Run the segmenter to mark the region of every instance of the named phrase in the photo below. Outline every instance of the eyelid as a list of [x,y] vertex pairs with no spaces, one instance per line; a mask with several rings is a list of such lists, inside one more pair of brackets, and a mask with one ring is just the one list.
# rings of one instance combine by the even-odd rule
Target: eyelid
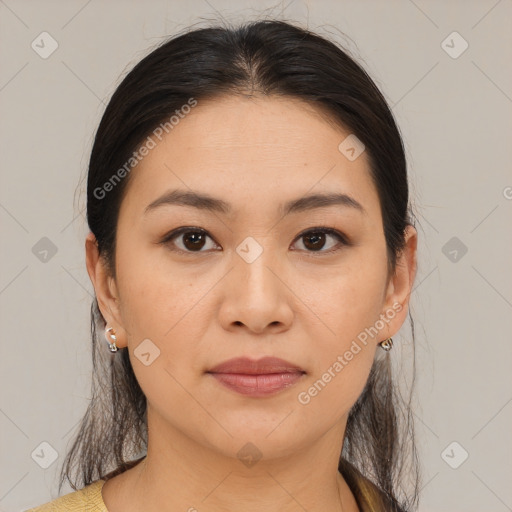
[[[294,242],[306,234],[313,232],[313,233],[318,232],[322,232],[335,237],[339,239],[339,241],[346,245],[352,245],[350,241],[346,235],[342,232],[336,229],[324,226],[317,226],[308,228],[299,233],[295,239]],[[313,253],[315,251],[308,251]],[[327,252],[326,250],[322,252]]]
[[300,259],[309,258],[317,258],[325,257],[337,253],[345,247],[349,247],[353,245],[349,238],[342,232],[336,229],[324,226],[315,226],[304,230],[295,238],[292,244],[293,246],[302,237],[309,233],[315,233],[320,232],[332,236],[337,239],[338,243],[333,247],[327,250],[311,251],[303,250],[295,251],[301,254],[300,255]]
[[[172,240],[176,238],[185,233],[192,232],[203,235],[205,235],[212,239],[216,245],[219,245],[208,231],[205,230],[205,229],[194,226],[182,226],[182,227],[172,230],[164,236],[160,243],[164,245],[169,245]],[[179,248],[172,248],[173,251],[188,255],[205,254],[211,251],[185,251]]]
[[[310,256],[330,254],[338,251],[342,248],[339,246],[349,246],[353,245],[349,238],[342,232],[336,229],[325,226],[314,226],[304,230],[296,236],[291,245],[293,245],[302,237],[309,233],[321,232],[332,236],[338,240],[338,243],[335,247],[328,250],[312,251],[300,251],[305,252]],[[202,228],[194,226],[183,226],[167,233],[159,243],[166,245],[174,239],[185,233],[190,232],[205,235],[212,239],[215,244],[219,245],[208,231]],[[203,254],[211,251],[187,251],[177,248],[171,249],[176,252],[184,253],[188,255]]]

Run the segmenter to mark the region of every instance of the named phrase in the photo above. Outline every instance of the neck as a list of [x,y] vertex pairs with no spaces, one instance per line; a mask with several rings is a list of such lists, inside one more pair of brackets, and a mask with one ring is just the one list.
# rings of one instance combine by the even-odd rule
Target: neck
[[[237,458],[223,454],[192,439],[181,432],[163,425],[158,417],[148,413],[149,438],[147,457],[138,465],[124,474],[124,489],[116,489],[116,495],[125,496],[125,501],[118,508],[126,511],[143,509],[148,512],[170,512],[176,510],[183,510],[191,512],[226,512],[230,511],[259,512],[263,509],[267,512],[325,511],[358,512],[357,505],[349,487],[338,470],[338,461],[344,434],[344,425],[337,424],[311,445],[290,449],[290,453],[274,458],[267,457],[250,444],[245,443],[245,457]],[[115,508],[105,500],[110,512],[118,512]]]

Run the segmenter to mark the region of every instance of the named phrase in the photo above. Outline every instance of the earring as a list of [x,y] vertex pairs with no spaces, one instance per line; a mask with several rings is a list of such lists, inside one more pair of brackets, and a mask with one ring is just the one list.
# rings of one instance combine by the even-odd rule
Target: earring
[[379,344],[383,350],[388,351],[390,351],[393,345],[393,343],[392,338],[389,338],[385,340],[379,343]]
[[[105,330],[105,337],[107,340],[109,347],[110,351],[114,353],[117,352],[118,348],[115,343],[117,339],[115,335],[115,330],[111,327],[110,327]],[[112,343],[109,339],[109,338],[114,341]]]

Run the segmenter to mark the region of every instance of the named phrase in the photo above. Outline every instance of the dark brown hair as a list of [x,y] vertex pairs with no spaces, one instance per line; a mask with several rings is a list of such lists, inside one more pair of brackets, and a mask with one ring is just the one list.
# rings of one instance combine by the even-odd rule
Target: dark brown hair
[[[400,133],[383,95],[364,69],[336,43],[291,23],[273,20],[262,20],[235,26],[218,26],[191,30],[167,40],[139,62],[125,77],[114,93],[103,115],[96,134],[90,158],[87,181],[87,221],[110,273],[115,278],[116,227],[120,207],[131,173],[127,171],[108,191],[108,200],[103,200],[105,185],[129,161],[154,129],[193,98],[197,101],[228,95],[276,95],[300,99],[314,105],[332,121],[350,129],[365,145],[370,164],[370,174],[379,196],[388,257],[389,277],[394,273],[397,259],[405,245],[404,232],[411,221],[405,153]],[[375,360],[365,387],[349,414],[339,468],[353,492],[362,510],[413,510],[417,507],[419,474],[411,406],[413,379],[408,402],[404,400],[392,378],[390,354]],[[112,356],[102,335],[105,323],[95,298],[91,309],[93,368],[92,397],[73,444],[68,453],[61,472],[60,489],[66,477],[75,490],[100,478],[109,478],[124,471],[145,454],[147,444],[146,399],[135,377],[126,347]],[[407,475],[412,483],[408,491],[403,489]],[[414,324],[409,312],[414,339]]]

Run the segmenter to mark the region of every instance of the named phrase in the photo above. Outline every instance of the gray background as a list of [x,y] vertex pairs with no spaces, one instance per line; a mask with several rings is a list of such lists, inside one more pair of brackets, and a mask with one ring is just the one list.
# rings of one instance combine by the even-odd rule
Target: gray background
[[[423,475],[420,511],[512,511],[512,392],[511,371],[512,284],[511,253],[512,174],[510,170],[512,151],[512,4],[511,0],[451,1],[318,1],[258,2],[210,0],[128,2],[91,0],[50,2],[0,0],[0,156],[1,166],[0,218],[2,233],[0,296],[2,342],[0,401],[1,456],[0,511],[18,511],[56,498],[56,477],[67,446],[87,404],[91,366],[90,355],[89,310],[93,290],[84,263],[84,178],[92,138],[105,104],[123,74],[164,37],[202,20],[223,16],[233,22],[255,18],[266,7],[269,15],[299,22],[344,44],[364,65],[388,98],[402,131],[409,159],[412,200],[419,220],[420,256],[416,285],[410,303],[416,324],[417,366],[416,420]],[[56,51],[44,60],[30,45],[45,30],[59,43]],[[396,339],[395,359],[411,341],[407,324]],[[50,460],[53,448],[59,456],[46,470],[40,466]],[[469,46],[460,56],[465,39]],[[470,455],[462,464],[464,450]]]

